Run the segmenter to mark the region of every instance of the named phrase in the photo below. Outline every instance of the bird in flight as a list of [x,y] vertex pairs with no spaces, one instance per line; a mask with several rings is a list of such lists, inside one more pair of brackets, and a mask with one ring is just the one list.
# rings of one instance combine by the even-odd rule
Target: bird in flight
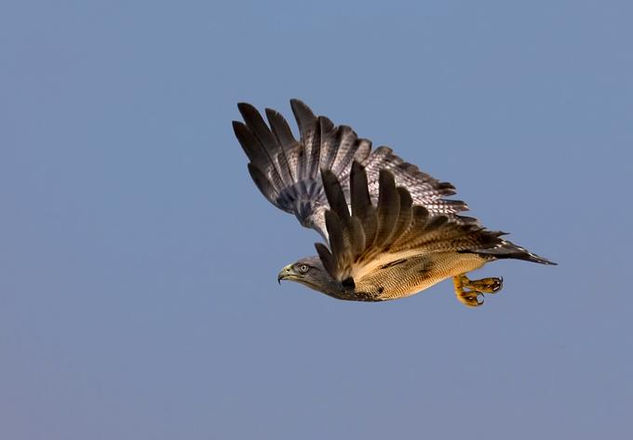
[[248,170],[259,190],[273,205],[295,216],[302,226],[315,229],[329,244],[315,243],[317,255],[303,258],[284,267],[277,279],[295,281],[337,299],[357,301],[383,301],[410,296],[448,278],[452,278],[457,299],[467,307],[482,306],[484,295],[498,292],[502,288],[503,278],[495,277],[472,280],[467,277],[468,273],[498,259],[518,259],[544,264],[556,264],[502,238],[503,232],[487,230],[476,218],[459,215],[469,207],[462,201],[446,199],[457,192],[452,184],[437,180],[394,154],[390,148],[383,146],[372,150],[371,141],[360,137],[347,125],[336,126],[325,116],[316,116],[301,100],[293,99],[290,104],[299,128],[300,139],[296,140],[283,116],[275,110],[265,109],[268,125],[255,107],[246,103],[237,104],[244,122],[232,121],[235,135],[249,159]]

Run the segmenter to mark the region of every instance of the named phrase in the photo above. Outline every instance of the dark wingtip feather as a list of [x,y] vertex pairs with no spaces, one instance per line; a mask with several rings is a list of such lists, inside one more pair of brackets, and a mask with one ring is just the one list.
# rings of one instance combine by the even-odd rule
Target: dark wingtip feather
[[303,116],[308,118],[306,119],[316,119],[315,115],[309,107],[302,101],[298,99],[294,98],[290,100],[291,108],[296,117]]
[[404,187],[397,187],[397,190],[400,196],[401,205],[403,206],[407,206],[411,207],[413,205],[413,201],[411,196],[408,190]]
[[252,114],[253,112],[257,112],[256,108],[251,104],[246,102],[238,102],[237,105],[239,112],[243,115],[241,116],[245,117],[245,115]]
[[292,108],[297,107],[297,108],[301,107],[303,108],[311,111],[309,107],[300,99],[296,98],[291,98],[290,100],[290,104]]
[[368,187],[367,176],[364,168],[358,161],[354,160],[351,167],[350,184],[350,191],[352,210],[352,214],[364,220],[371,206],[371,200]]
[[248,127],[243,123],[239,121],[232,121],[232,126],[236,137],[242,148],[248,157],[250,161],[257,162],[261,162],[261,153],[259,150],[259,142],[253,135]]
[[331,170],[324,168],[320,170],[323,180],[325,184],[326,180],[330,183],[334,181],[338,181],[335,175]]
[[456,190],[456,189],[454,185],[452,183],[448,182],[441,182],[436,186],[441,190],[445,190],[452,191],[454,194]]
[[262,194],[272,203],[277,207],[277,202],[275,199],[277,195],[277,192],[272,184],[261,171],[259,168],[252,163],[248,163],[248,170],[251,177]]
[[332,254],[338,259],[343,253],[345,249],[344,228],[337,214],[331,210],[327,210],[325,213],[325,221],[329,239]]
[[330,208],[343,220],[346,220],[349,216],[349,212],[343,191],[339,181],[335,174],[330,169],[322,169],[321,172],[323,185]]
[[[336,185],[340,186],[338,179],[332,171],[328,169],[323,168],[319,171],[321,172],[321,177],[324,189],[327,196],[330,189]],[[328,200],[329,202],[329,197]]]
[[328,274],[334,278],[336,277],[336,264],[333,256],[329,249],[325,245],[321,243],[315,243],[315,247],[318,254]]
[[247,128],[243,123],[239,121],[233,120],[232,123],[232,127],[235,135],[238,140],[241,143],[243,137],[242,132],[248,129]]
[[379,187],[395,187],[395,178],[392,172],[391,172],[386,169],[380,169],[379,174]]
[[246,103],[239,103],[238,108],[243,118],[245,123],[253,133],[262,143],[265,148],[271,152],[276,149],[275,141],[269,128],[266,124],[262,116],[256,108],[250,104]]
[[379,173],[379,189],[377,213],[378,213],[378,227],[374,243],[378,247],[383,246],[388,240],[393,232],[399,215],[400,205],[400,196],[395,184],[394,174],[382,168]]

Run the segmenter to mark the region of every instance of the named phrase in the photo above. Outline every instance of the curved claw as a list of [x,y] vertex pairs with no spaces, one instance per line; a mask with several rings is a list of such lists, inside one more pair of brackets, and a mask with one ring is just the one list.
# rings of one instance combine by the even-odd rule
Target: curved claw
[[464,287],[484,293],[495,293],[502,289],[503,285],[503,277],[491,277],[478,280],[473,280],[466,283]]
[[503,286],[503,277],[495,277],[485,278],[478,280],[471,280],[466,277],[464,273],[453,278],[455,293],[459,301],[469,307],[478,307],[484,304],[484,294],[492,294],[501,290]]
[[468,291],[457,295],[458,300],[468,307],[478,307],[484,304],[484,295],[480,292],[472,291]]

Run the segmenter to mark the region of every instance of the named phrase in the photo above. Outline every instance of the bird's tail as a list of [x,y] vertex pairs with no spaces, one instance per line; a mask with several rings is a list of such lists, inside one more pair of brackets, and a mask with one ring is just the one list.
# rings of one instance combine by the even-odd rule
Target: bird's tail
[[483,256],[492,257],[498,259],[518,259],[548,265],[557,265],[557,263],[553,262],[507,240],[503,240],[498,246],[489,249],[479,250],[476,252]]

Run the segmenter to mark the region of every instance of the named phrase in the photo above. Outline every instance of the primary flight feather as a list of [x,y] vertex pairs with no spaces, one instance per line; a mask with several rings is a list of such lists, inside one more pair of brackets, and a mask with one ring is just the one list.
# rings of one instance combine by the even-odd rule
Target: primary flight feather
[[336,126],[325,116],[317,117],[303,102],[293,99],[290,104],[299,128],[300,139],[296,140],[286,120],[277,111],[265,109],[268,124],[251,104],[241,103],[237,106],[245,122],[233,121],[233,127],[237,138],[249,159],[248,170],[257,187],[270,202],[282,210],[294,214],[303,226],[315,229],[329,244],[316,243],[318,256],[304,258],[283,268],[277,279],[295,281],[338,299],[362,301],[381,301],[410,296],[448,278],[453,278],[457,298],[465,305],[474,307],[483,304],[483,293],[496,293],[502,286],[502,278],[468,279],[465,274],[495,260],[507,258],[519,259],[545,264],[556,264],[502,238],[503,233],[485,229],[476,219],[458,214],[469,208],[463,201],[445,199],[456,192],[452,184],[439,181],[398,157],[390,148],[382,147],[373,150],[369,140],[361,138],[347,125]]

